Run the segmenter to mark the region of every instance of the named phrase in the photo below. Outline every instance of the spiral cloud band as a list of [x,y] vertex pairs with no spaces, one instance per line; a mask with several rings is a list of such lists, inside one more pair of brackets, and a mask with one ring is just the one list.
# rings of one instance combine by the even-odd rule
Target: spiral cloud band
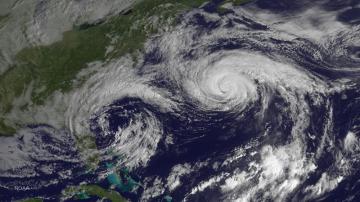
[[[47,123],[55,128],[53,132],[66,139],[82,140],[89,138],[95,142],[95,147],[81,148],[73,164],[84,161],[95,152],[101,162],[121,155],[121,163],[125,165],[141,179],[141,187],[136,192],[136,200],[145,201],[161,200],[163,196],[169,194],[177,201],[259,201],[316,200],[321,198],[336,197],[328,193],[334,190],[355,192],[350,185],[358,178],[359,152],[359,101],[360,94],[359,87],[359,26],[344,26],[329,28],[326,16],[320,19],[325,31],[318,31],[312,35],[309,20],[317,13],[312,9],[301,11],[308,14],[300,18],[304,27],[300,30],[291,17],[282,22],[283,16],[270,13],[256,13],[252,5],[244,8],[229,7],[230,12],[224,14],[198,9],[183,14],[179,25],[150,38],[146,43],[144,53],[136,63],[128,56],[103,63],[95,62],[78,75],[90,78],[80,87],[68,93],[58,94],[36,112],[38,121],[48,117],[48,108],[57,103],[65,109],[65,120],[57,117]],[[7,165],[5,171],[11,167],[21,168],[29,157],[21,156],[22,162],[17,165]],[[34,164],[29,166],[32,174],[37,172]],[[41,126],[40,130],[49,130],[50,126]],[[35,133],[39,127],[26,129]],[[20,154],[16,151],[9,159]],[[18,140],[13,145],[22,145]],[[33,159],[40,158],[34,154]]]

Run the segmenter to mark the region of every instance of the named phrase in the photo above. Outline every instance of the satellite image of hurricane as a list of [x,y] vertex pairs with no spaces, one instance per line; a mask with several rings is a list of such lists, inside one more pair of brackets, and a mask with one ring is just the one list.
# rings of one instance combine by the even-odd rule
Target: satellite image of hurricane
[[59,201],[168,202],[238,202],[360,201],[360,0],[0,0],[0,202],[20,201],[25,202]]

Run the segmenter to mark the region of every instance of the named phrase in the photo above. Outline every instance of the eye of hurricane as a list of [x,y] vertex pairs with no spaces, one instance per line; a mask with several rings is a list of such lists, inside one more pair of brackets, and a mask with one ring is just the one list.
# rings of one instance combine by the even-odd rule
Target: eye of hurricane
[[[321,98],[326,92],[325,84],[319,79],[312,75],[296,63],[292,62],[289,58],[279,55],[266,56],[260,53],[244,51],[228,51],[220,50],[219,52],[202,57],[192,64],[180,70],[181,76],[185,75],[186,80],[181,80],[186,94],[204,111],[224,111],[237,121],[235,125],[248,125],[248,117],[252,117],[254,129],[258,125],[269,125],[269,131],[266,127],[261,135],[275,134],[285,138],[281,138],[275,141],[281,142],[285,139],[293,141],[290,145],[281,146],[276,158],[279,158],[280,166],[275,170],[292,170],[290,175],[273,172],[273,165],[266,162],[275,162],[273,156],[265,153],[260,153],[259,169],[256,174],[250,172],[245,179],[253,182],[244,186],[239,181],[238,188],[231,187],[228,195],[232,200],[235,196],[239,198],[256,198],[259,191],[266,187],[271,186],[278,181],[291,180],[296,184],[300,184],[299,176],[306,176],[313,170],[312,160],[307,161],[304,154],[307,150],[304,134],[311,121],[310,107],[312,103],[308,103],[307,96],[321,104]],[[259,182],[254,176],[267,176]],[[246,134],[236,131],[236,136]],[[198,187],[204,186],[200,182]],[[249,138],[256,139],[255,135]],[[293,168],[294,164],[299,167]],[[247,190],[246,186],[251,187]],[[282,151],[291,151],[287,153]],[[247,172],[243,171],[241,175]],[[179,76],[175,78],[183,78]]]
[[313,81],[305,72],[300,71],[295,67],[260,54],[244,52],[227,52],[215,56],[211,55],[192,65],[191,70],[186,73],[187,77],[183,84],[186,91],[191,98],[199,103],[201,107],[207,110],[227,111],[236,108],[237,111],[242,111],[248,106],[260,99],[267,99],[273,91],[277,91],[287,100],[291,101],[295,91],[300,94],[311,91],[314,88]]
[[200,82],[198,83],[201,93],[203,97],[199,97],[206,105],[215,107],[217,109],[228,110],[238,105],[244,107],[251,101],[257,99],[256,84],[246,77],[246,75],[242,75],[242,73],[231,67],[223,66],[225,67],[215,67],[211,69],[203,71],[199,78]]
[[249,63],[248,59],[243,61],[237,57],[225,56],[214,62],[203,61],[199,63],[190,74],[187,81],[185,83],[185,87],[190,95],[202,104],[202,107],[208,110],[226,111],[237,107],[240,111],[246,108],[250,104],[259,98],[258,91],[258,86],[256,82],[256,78],[252,75],[253,72],[248,70],[254,65]]

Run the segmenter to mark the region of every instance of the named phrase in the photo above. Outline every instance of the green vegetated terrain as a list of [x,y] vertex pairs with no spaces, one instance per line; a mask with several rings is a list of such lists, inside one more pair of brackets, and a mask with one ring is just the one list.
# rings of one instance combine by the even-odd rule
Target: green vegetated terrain
[[0,15],[0,28],[4,25],[7,20],[9,16],[7,15]]
[[97,185],[82,185],[78,187],[69,187],[65,190],[65,194],[69,195],[73,195],[73,199],[82,200],[88,199],[92,196],[95,196],[101,198],[107,199],[113,202],[126,202],[127,200],[120,195],[117,191],[111,190],[107,190]]
[[[122,56],[126,54],[131,54],[135,59],[137,52],[142,50],[145,42],[148,37],[158,32],[165,27],[176,23],[176,18],[179,14],[192,8],[197,8],[209,0],[143,0],[136,3],[132,9],[116,16],[110,18],[103,22],[92,25],[87,24],[74,27],[73,30],[65,32],[61,41],[56,42],[50,45],[25,48],[16,55],[15,61],[15,65],[9,68],[10,69],[0,76],[0,135],[11,135],[15,133],[17,127],[21,127],[14,123],[10,123],[6,118],[6,114],[10,112],[14,107],[14,100],[19,99],[23,101],[15,107],[23,110],[32,105],[40,105],[44,103],[48,97],[56,91],[66,92],[70,90],[74,87],[74,80],[76,76],[82,69],[86,68],[88,63],[95,61],[104,61]],[[231,2],[237,5],[250,0],[225,0],[224,2]],[[0,21],[6,20],[7,16],[1,16]],[[110,51],[106,52],[108,47],[112,47]]]
[[6,20],[7,15],[0,15],[0,22],[4,20],[5,18]]
[[28,198],[30,199],[26,199],[19,201],[22,202],[43,202],[43,199],[37,198]]
[[[88,24],[77,26],[72,30],[64,33],[62,40],[46,46],[29,47],[22,50],[16,55],[15,61],[15,65],[9,68],[4,74],[0,75],[0,135],[11,135],[15,133],[17,128],[16,124],[8,123],[5,116],[15,107],[25,110],[29,105],[42,105],[50,95],[56,91],[67,92],[74,88],[76,76],[82,69],[86,68],[88,63],[95,61],[104,61],[130,54],[135,58],[138,51],[142,50],[146,39],[168,25],[172,25],[176,24],[177,17],[180,13],[200,6],[209,0],[141,0],[128,11],[110,18],[103,22],[92,25]],[[119,193],[113,190],[108,190],[96,185],[81,185],[81,186],[68,188],[66,192],[73,193],[78,200],[85,199],[90,196],[95,196],[113,201],[127,201]],[[90,136],[87,138],[77,140],[80,146],[79,150],[85,150],[89,148],[97,148]],[[14,100],[23,98],[27,101],[20,106],[18,105],[14,106]],[[246,0],[227,0],[224,2],[231,2],[237,5],[248,1]],[[8,16],[0,16],[0,27],[2,22],[6,20]],[[96,156],[91,156],[90,161],[96,163],[98,161]],[[24,201],[42,201],[42,199],[33,198]],[[112,48],[110,52],[106,51],[110,45]]]
[[[29,100],[17,108],[24,109],[30,105],[41,105],[53,92],[58,90],[64,92],[71,90],[76,76],[82,69],[86,68],[88,63],[94,61],[104,61],[107,59],[115,58],[127,54],[134,54],[143,48],[144,43],[148,37],[157,32],[163,27],[175,22],[176,16],[181,12],[194,7],[198,7],[203,4],[207,0],[143,0],[136,4],[130,11],[113,17],[102,23],[95,25],[79,26],[70,31],[64,32],[62,40],[47,46],[41,46],[25,48],[16,55],[16,64],[8,69],[9,70],[0,76],[0,134],[4,135],[8,135],[12,134],[16,131],[15,124],[9,124],[6,120],[5,114],[10,112],[13,108],[15,99],[24,96],[27,91],[29,95]],[[112,46],[113,50],[106,55],[106,50],[108,46]]]

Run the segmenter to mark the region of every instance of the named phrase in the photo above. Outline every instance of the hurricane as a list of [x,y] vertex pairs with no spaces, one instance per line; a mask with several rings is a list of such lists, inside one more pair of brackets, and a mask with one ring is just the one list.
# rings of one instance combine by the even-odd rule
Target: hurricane
[[[26,127],[14,137],[6,137],[10,149],[1,148],[1,168],[0,183],[3,190],[15,190],[13,194],[26,193],[36,190],[51,199],[45,190],[61,190],[70,180],[72,184],[85,180],[91,182],[106,174],[106,169],[98,168],[92,173],[80,173],[86,159],[95,155],[100,163],[121,155],[120,161],[140,183],[131,194],[125,195],[131,201],[162,201],[164,196],[171,196],[174,201],[316,201],[321,200],[352,201],[359,197],[358,187],[360,155],[359,124],[360,27],[357,23],[349,25],[345,23],[331,26],[333,10],[328,12],[316,5],[296,10],[295,18],[282,13],[256,10],[263,4],[250,3],[244,6],[228,6],[225,13],[214,12],[210,4],[181,14],[179,23],[149,38],[144,45],[144,52],[135,60],[129,55],[104,62],[94,62],[78,75],[88,77],[80,87],[69,92],[56,94],[42,107],[36,109],[34,119],[46,123]],[[96,147],[77,148],[77,142],[88,138],[93,139]],[[61,114],[48,110],[61,107]],[[39,166],[41,162],[48,162],[46,166]],[[26,168],[26,172],[14,172]],[[317,19],[318,26],[311,24]]]

